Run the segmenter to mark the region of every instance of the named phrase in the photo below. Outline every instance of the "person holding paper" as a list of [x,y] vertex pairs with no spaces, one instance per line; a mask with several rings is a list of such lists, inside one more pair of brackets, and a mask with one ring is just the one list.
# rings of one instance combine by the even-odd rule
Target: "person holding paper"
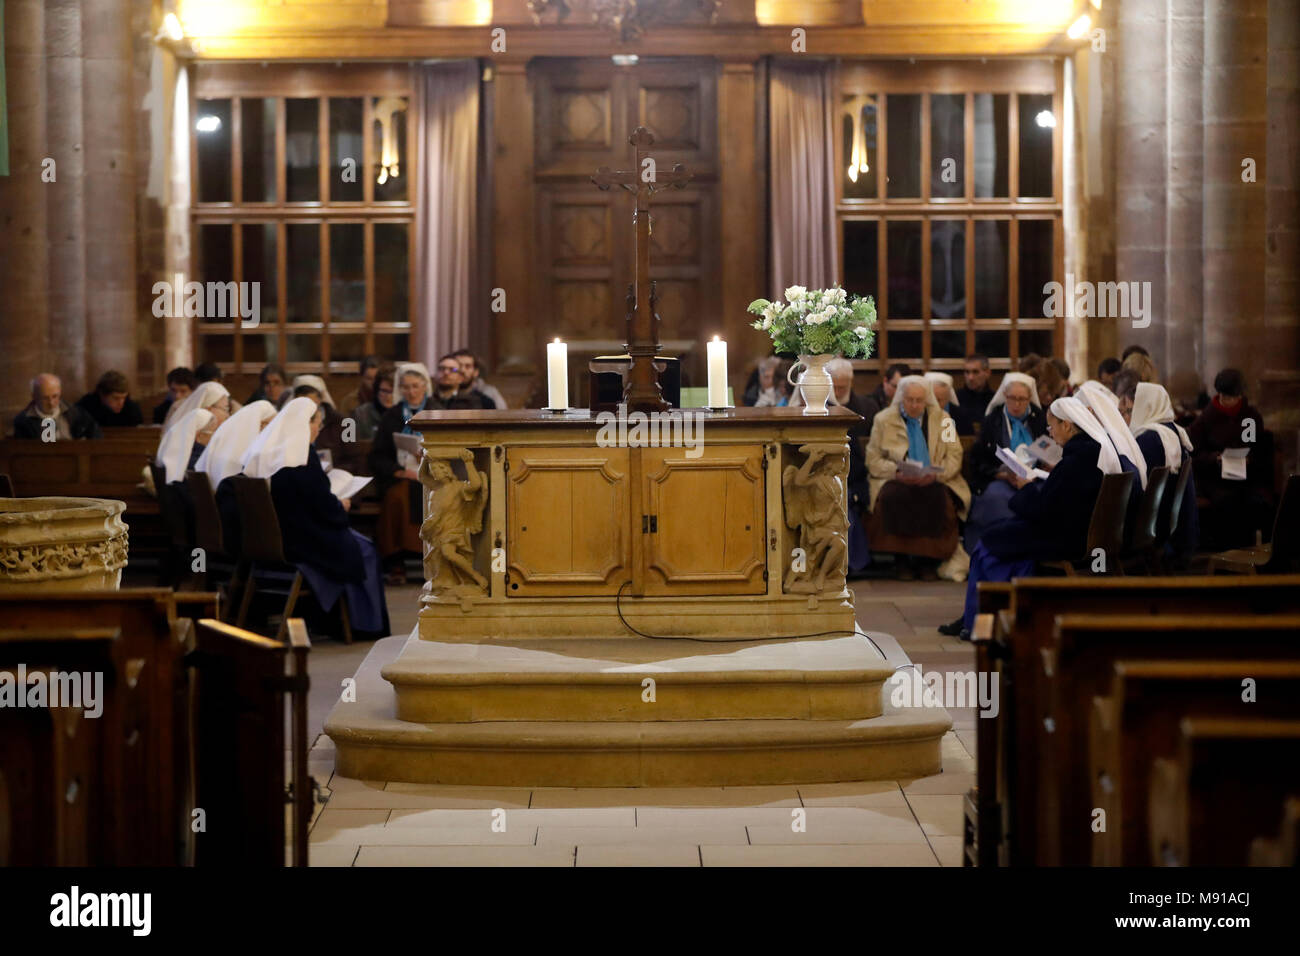
[[1018,489],[1009,504],[1014,516],[987,529],[971,554],[965,610],[962,617],[938,629],[942,633],[968,641],[977,606],[977,586],[980,581],[1008,581],[1033,574],[1039,561],[1074,559],[1085,553],[1087,534],[1102,475],[1119,473],[1122,469],[1115,447],[1099,421],[1078,399],[1067,397],[1053,401],[1046,419],[1053,438],[1062,446],[1062,458],[1045,480],[1030,481],[1016,477],[1011,481]]
[[[1201,548],[1213,551],[1252,546],[1259,530],[1267,532],[1271,529],[1274,506],[1272,485],[1273,473],[1271,434],[1266,432],[1263,416],[1247,399],[1244,376],[1238,369],[1228,368],[1219,372],[1213,383],[1216,394],[1187,431],[1193,446],[1194,475],[1200,498],[1208,502],[1201,510]],[[1245,478],[1240,477],[1240,463],[1232,459],[1243,451],[1246,455]]]
[[[1131,417],[1131,428],[1149,469],[1169,466],[1171,475],[1166,494],[1172,494],[1183,468],[1190,468],[1193,445],[1187,432],[1176,423],[1172,401],[1165,388],[1157,384],[1144,382],[1136,384]],[[1189,475],[1182,501],[1173,504],[1178,516],[1177,526],[1168,545],[1173,554],[1176,567],[1185,567],[1196,547],[1199,530],[1194,476]]]
[[1008,504],[1016,489],[1007,466],[998,458],[998,449],[1005,449],[1012,453],[1029,446],[1047,432],[1046,419],[1039,400],[1035,380],[1026,373],[1008,372],[986,407],[978,440],[971,450],[975,494],[964,534],[965,549],[970,553],[987,527],[1013,516]]
[[962,449],[953,423],[941,410],[926,379],[916,374],[901,378],[891,404],[875,416],[866,451],[871,515],[867,531],[871,549],[896,554],[899,579],[937,580],[939,563],[953,557],[959,547],[958,522],[970,503],[970,489],[961,474]]
[[287,560],[303,573],[322,611],[329,613],[337,607],[340,595],[346,593],[353,630],[369,637],[387,636],[390,629],[378,555],[372,542],[350,527],[347,514],[349,501],[341,501],[333,493],[314,446],[325,418],[324,409],[308,396],[293,398],[257,437],[244,458],[244,475],[269,479]]

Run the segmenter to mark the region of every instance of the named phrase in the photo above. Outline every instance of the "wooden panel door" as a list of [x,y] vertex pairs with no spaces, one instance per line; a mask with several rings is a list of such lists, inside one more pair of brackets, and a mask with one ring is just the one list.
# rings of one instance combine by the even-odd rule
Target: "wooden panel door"
[[686,448],[640,449],[641,469],[642,513],[648,516],[648,530],[639,536],[643,594],[652,595],[697,595],[760,594],[765,592],[765,476],[761,446],[710,446],[697,458],[688,458]]
[[506,516],[507,596],[577,595],[612,595],[631,578],[631,550],[629,530],[630,485],[629,451],[625,448],[521,448],[508,450]]

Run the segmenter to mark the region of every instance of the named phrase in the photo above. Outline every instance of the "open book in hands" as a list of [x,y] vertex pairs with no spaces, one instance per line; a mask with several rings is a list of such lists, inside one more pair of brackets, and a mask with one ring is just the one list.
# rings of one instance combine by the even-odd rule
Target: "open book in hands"
[[1063,453],[1062,447],[1048,434],[1044,434],[1030,444],[1022,446],[1015,451],[1022,461],[1026,461],[1031,464],[1040,463],[1053,466],[1061,460]]
[[414,471],[419,468],[423,451],[422,442],[420,436],[403,433],[393,433],[394,442],[397,460],[400,468]]
[[1247,479],[1247,461],[1249,448],[1227,448],[1221,453],[1221,477],[1226,480],[1236,480],[1243,481]]
[[995,453],[999,460],[1007,470],[1018,477],[1032,480],[1037,479],[1045,479],[1049,476],[1047,472],[1026,464],[1009,449],[1004,447],[998,447]]
[[373,479],[369,476],[356,476],[345,470],[333,467],[327,474],[331,492],[341,500],[352,498]]
[[919,479],[929,475],[939,477],[943,473],[942,469],[934,466],[926,466],[910,459],[906,459],[896,465],[896,477],[902,479]]

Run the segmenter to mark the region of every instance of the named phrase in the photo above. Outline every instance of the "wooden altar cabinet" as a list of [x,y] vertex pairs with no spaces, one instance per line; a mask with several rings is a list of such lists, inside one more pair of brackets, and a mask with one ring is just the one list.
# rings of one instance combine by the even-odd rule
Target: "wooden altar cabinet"
[[425,455],[419,472],[425,492],[425,586],[418,630],[425,641],[477,641],[496,638],[630,637],[634,632],[724,640],[854,630],[853,596],[846,586],[848,428],[859,416],[838,406],[823,418],[786,408],[688,409],[641,418],[579,409],[560,415],[539,410],[423,411],[410,422],[422,438]]

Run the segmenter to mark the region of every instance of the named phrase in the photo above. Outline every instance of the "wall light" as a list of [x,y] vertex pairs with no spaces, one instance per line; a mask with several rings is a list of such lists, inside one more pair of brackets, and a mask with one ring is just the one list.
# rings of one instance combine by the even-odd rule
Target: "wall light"
[[218,116],[209,114],[201,116],[196,120],[195,127],[197,132],[202,133],[212,133],[218,131],[221,127],[221,120]]
[[1043,110],[1036,115],[1035,120],[1039,127],[1048,128],[1054,128],[1057,124],[1053,113],[1049,110]]
[[1079,39],[1088,33],[1091,26],[1091,19],[1089,15],[1085,13],[1078,18],[1069,28],[1066,35],[1073,40]]
[[175,13],[167,13],[164,18],[160,30],[160,36],[177,43],[184,39],[184,30],[180,21]]

